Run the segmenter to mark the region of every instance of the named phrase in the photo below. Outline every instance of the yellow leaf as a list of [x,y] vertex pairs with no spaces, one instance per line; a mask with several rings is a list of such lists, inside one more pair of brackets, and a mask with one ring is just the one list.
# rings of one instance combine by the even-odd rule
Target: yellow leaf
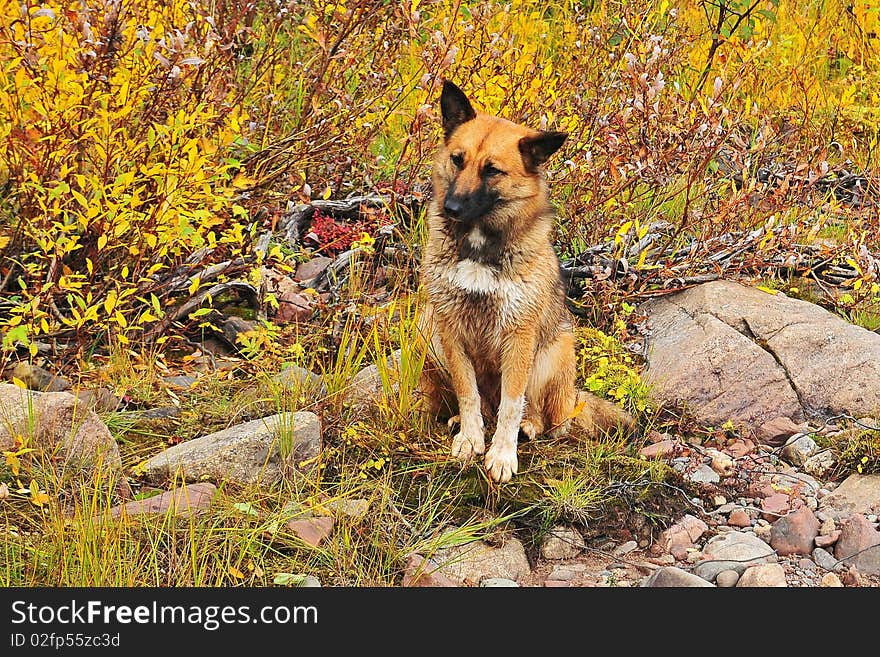
[[331,187],[328,184],[328,186],[322,195],[322,199],[326,200],[329,199],[332,193]]
[[772,295],[776,295],[778,292],[777,290],[764,286],[758,285],[757,288],[758,289]]
[[97,247],[99,251],[102,250],[106,246],[108,239],[106,234],[103,234],[99,236],[97,243]]
[[244,579],[245,575],[237,568],[231,565],[228,569],[230,575],[237,579]]
[[13,384],[25,390],[29,389],[28,388],[26,384],[22,380],[18,378],[13,376],[12,380]]
[[192,281],[188,289],[190,295],[193,295],[199,289],[200,283],[200,277],[195,277]]

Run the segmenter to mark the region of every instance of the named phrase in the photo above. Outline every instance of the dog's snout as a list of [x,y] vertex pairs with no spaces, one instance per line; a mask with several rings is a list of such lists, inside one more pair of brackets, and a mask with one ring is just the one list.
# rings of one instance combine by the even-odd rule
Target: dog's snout
[[462,215],[463,205],[462,199],[451,195],[446,197],[444,204],[444,211],[447,216],[451,218],[458,218]]

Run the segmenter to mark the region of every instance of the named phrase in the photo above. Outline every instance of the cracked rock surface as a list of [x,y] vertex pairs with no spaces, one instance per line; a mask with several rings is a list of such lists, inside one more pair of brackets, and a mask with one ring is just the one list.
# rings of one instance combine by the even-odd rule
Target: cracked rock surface
[[827,417],[843,413],[855,416],[876,416],[880,410],[880,335],[850,323],[817,305],[778,294],[774,295],[730,281],[713,281],[645,304],[649,333],[645,376],[659,402],[682,404],[699,420],[718,425],[729,420],[752,429],[780,416],[799,421],[805,418]]

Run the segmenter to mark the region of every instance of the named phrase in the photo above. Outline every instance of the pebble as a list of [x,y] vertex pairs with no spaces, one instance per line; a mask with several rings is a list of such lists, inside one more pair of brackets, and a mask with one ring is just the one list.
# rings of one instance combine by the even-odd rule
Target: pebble
[[693,472],[686,475],[686,478],[693,482],[711,484],[720,482],[720,475],[708,465],[704,464],[700,464]]
[[812,551],[812,557],[816,564],[821,568],[828,571],[842,570],[846,567],[842,564],[838,563],[837,559],[825,549],[817,547]]
[[838,576],[834,572],[829,572],[823,576],[821,581],[820,586],[825,587],[843,587],[843,584]]
[[505,578],[486,578],[481,581],[479,585],[481,587],[485,587],[489,588],[494,587],[519,587],[518,583],[512,580]]
[[735,587],[740,577],[738,573],[734,570],[725,570],[717,574],[715,582],[718,587]]
[[311,575],[307,575],[299,585],[300,588],[318,588],[322,587],[320,580],[316,577]]
[[619,546],[613,550],[612,555],[616,557],[621,557],[626,555],[638,548],[638,544],[635,540],[631,540]]

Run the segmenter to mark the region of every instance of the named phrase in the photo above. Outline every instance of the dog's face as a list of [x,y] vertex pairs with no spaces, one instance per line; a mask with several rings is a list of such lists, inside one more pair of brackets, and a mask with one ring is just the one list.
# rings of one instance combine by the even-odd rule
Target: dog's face
[[441,97],[441,108],[445,138],[435,163],[433,181],[435,198],[445,219],[464,228],[481,225],[503,230],[516,217],[524,214],[523,209],[535,199],[544,197],[547,188],[540,167],[565,141],[566,133],[537,131],[475,110],[463,92],[453,83],[445,81]]

